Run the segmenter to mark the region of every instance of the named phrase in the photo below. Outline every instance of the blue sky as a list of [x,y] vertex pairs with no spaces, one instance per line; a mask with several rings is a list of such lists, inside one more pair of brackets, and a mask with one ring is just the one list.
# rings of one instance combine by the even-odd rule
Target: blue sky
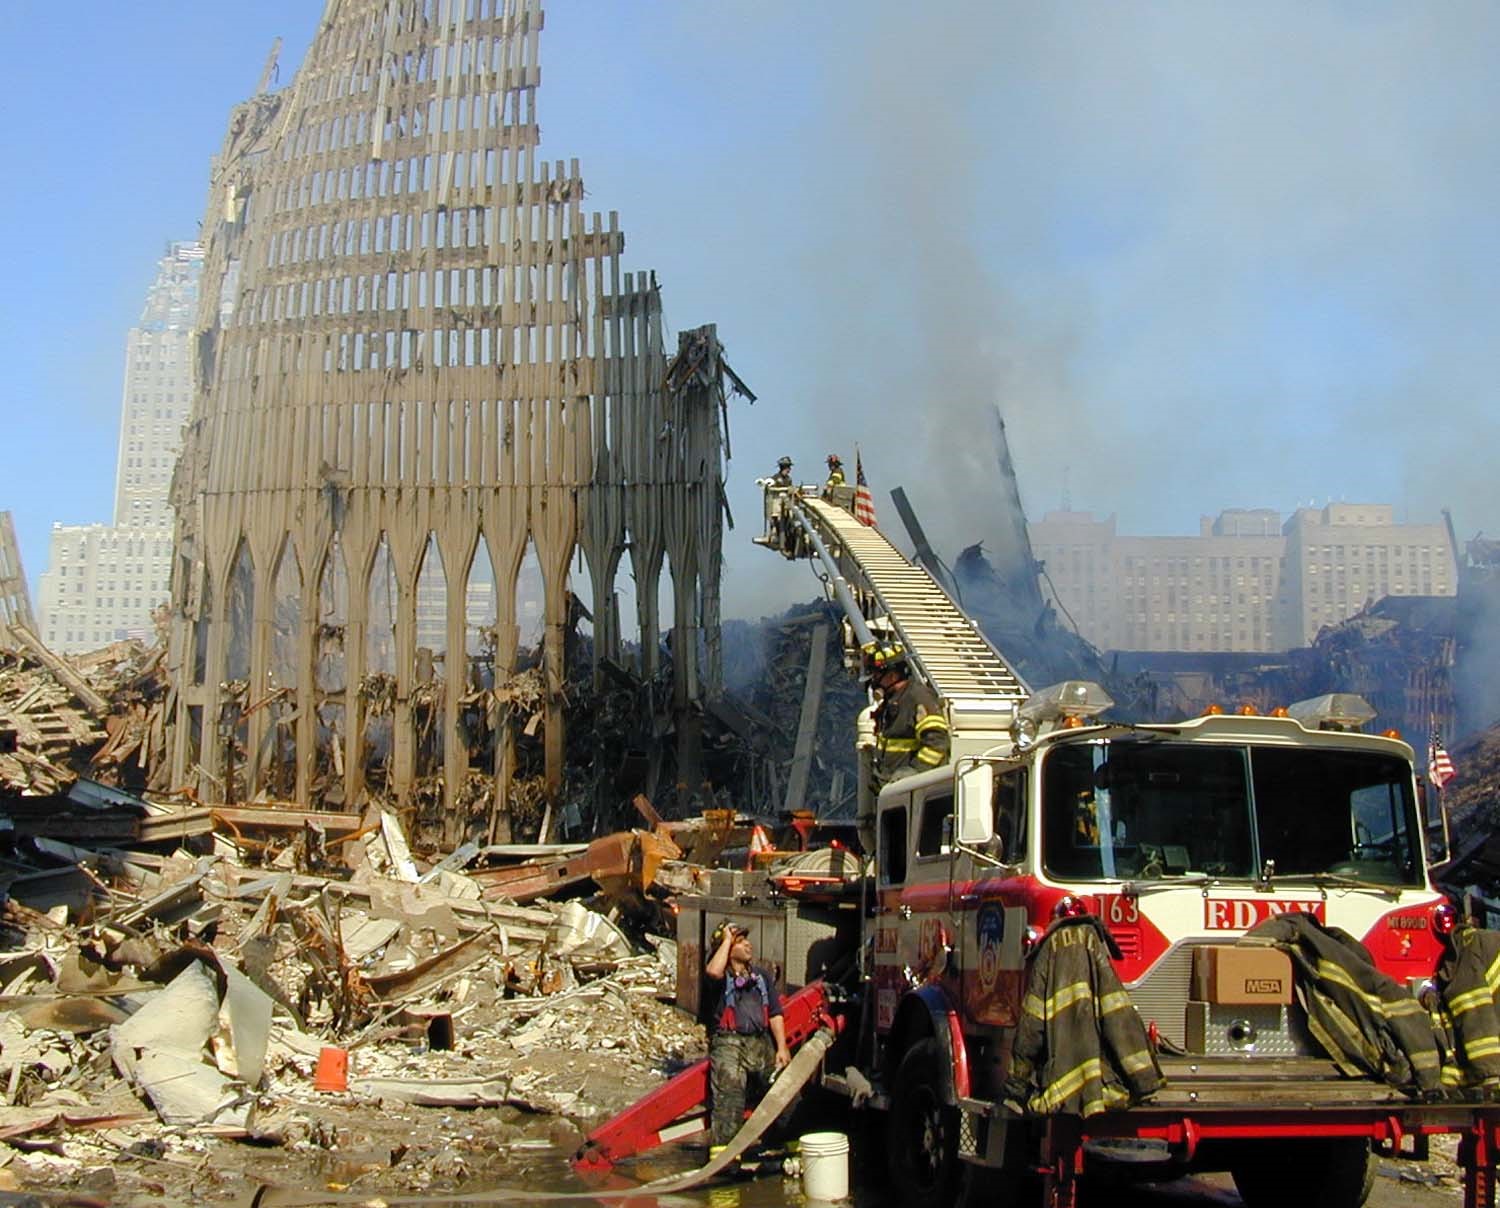
[[[1122,532],[1196,532],[1198,517],[1228,507],[1292,507],[1335,499],[1386,501],[1417,522],[1452,506],[1460,537],[1500,529],[1491,479],[1500,361],[1500,139],[1500,8],[1484,3],[1033,3],[1028,0],[956,0],[924,8],[882,0],[659,0],[651,4],[556,0],[548,6],[539,106],[546,155],[580,160],[591,206],[622,213],[629,268],[657,270],[674,330],[716,320],[734,366],[762,399],[733,405],[727,614],[755,616],[813,594],[813,580],[749,545],[759,508],[751,481],[786,451],[812,476],[826,451],[861,445],[882,512],[899,482],[945,550],[981,539],[997,501],[986,408],[1004,407],[1026,504],[1034,516],[1061,504],[1118,516]],[[109,520],[124,344],[165,241],[194,235],[230,106],[251,92],[273,38],[282,35],[284,85],[316,28],[320,0],[54,5],[16,0],[0,9],[0,34],[14,51],[2,148],[12,168],[0,209],[10,279],[1,304],[4,493],[32,580],[45,566],[49,525]]]

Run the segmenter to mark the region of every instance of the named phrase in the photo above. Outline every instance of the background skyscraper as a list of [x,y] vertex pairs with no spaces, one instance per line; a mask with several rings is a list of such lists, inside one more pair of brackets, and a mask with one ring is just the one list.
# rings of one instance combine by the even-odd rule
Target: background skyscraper
[[53,525],[48,569],[40,576],[40,608],[43,640],[56,651],[85,652],[120,639],[150,635],[152,610],[168,598],[173,518],[168,495],[192,388],[191,332],[196,314],[203,250],[197,242],[174,242],[161,260],[138,324],[128,333],[117,460],[115,508],[112,525]]

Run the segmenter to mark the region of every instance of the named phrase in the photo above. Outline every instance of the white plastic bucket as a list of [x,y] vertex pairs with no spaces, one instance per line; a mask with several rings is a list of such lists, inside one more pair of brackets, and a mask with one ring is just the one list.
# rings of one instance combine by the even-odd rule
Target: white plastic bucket
[[835,1132],[816,1132],[803,1135],[800,1139],[799,1150],[802,1175],[802,1192],[808,1200],[834,1202],[847,1199],[849,1192],[848,1169],[849,1142],[846,1134]]

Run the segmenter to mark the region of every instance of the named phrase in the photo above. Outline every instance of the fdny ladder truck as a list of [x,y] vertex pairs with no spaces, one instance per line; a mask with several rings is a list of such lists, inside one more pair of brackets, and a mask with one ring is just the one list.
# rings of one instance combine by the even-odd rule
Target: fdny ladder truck
[[[1356,1208],[1369,1193],[1375,1154],[1424,1156],[1431,1135],[1458,1134],[1466,1208],[1493,1206],[1500,1109],[1482,1089],[1421,1094],[1360,1073],[1318,1041],[1284,951],[1235,942],[1271,918],[1307,916],[1361,940],[1376,968],[1426,1009],[1458,916],[1428,875],[1428,826],[1408,744],[1361,731],[1373,715],[1361,699],[1337,693],[1266,716],[1218,713],[1172,724],[1137,724],[1106,717],[1113,703],[1097,684],[1073,681],[1034,693],[934,579],[851,513],[851,489],[783,488],[766,481],[766,545],[789,558],[810,558],[843,612],[848,664],[899,643],[911,670],[941,698],[953,743],[949,764],[877,786],[861,751],[861,823],[875,850],[848,876],[830,859],[819,874],[801,859],[789,873],[716,870],[706,893],[679,901],[679,1004],[700,1012],[705,937],[726,916],[750,928],[759,957],[774,964],[787,986],[787,1028],[793,1046],[822,1028],[836,1035],[818,1078],[861,1110],[884,1111],[890,1177],[905,1201],[1016,1204],[1024,1181],[1040,1177],[1048,1207],[1075,1205],[1080,1177],[1130,1167],[1156,1180],[1195,1170],[1230,1170],[1248,1208],[1302,1204]],[[1145,1030],[1166,1083],[1143,1101],[1090,1115],[1049,1113],[1004,1093],[1028,985],[1029,958],[1059,921],[1091,915],[1109,935],[1113,968]],[[701,1128],[707,1080],[703,1062],[591,1135],[574,1164],[593,1169]]]

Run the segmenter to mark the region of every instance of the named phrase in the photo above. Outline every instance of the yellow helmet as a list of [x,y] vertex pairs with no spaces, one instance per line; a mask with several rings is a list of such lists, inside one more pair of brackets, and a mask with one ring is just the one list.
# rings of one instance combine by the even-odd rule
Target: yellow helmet
[[729,919],[725,919],[718,924],[710,936],[710,947],[716,949],[723,943],[727,933],[732,933],[738,935],[748,934],[745,928],[736,924]]
[[862,649],[862,653],[866,675],[873,676],[889,668],[906,664],[906,653],[902,644],[898,641],[876,641],[866,644]]

